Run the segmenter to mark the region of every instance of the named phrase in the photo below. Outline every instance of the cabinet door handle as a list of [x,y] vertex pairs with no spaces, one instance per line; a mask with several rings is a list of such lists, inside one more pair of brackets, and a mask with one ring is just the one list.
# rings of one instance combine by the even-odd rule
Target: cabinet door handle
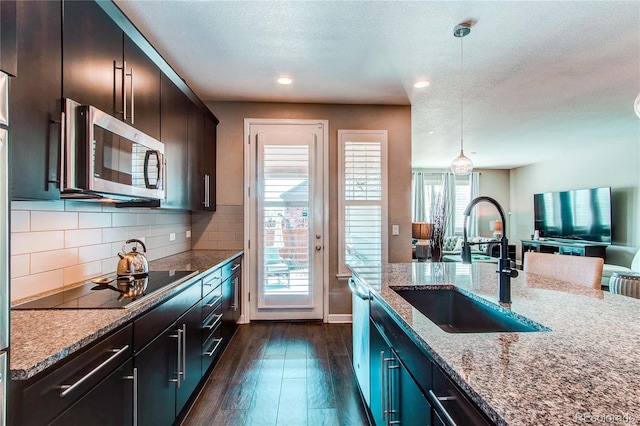
[[133,383],[132,382],[133,394],[133,426],[137,426],[138,418],[138,372],[137,368],[133,368],[133,372],[132,376],[125,376],[125,379],[131,379]]
[[129,345],[126,345],[120,349],[114,349],[110,351],[114,353],[110,357],[74,383],[70,385],[60,385],[61,390],[60,397],[65,397],[74,390],[93,376],[100,370],[117,358],[124,352],[129,349]]
[[451,426],[457,426],[456,422],[452,419],[450,415],[443,405],[441,401],[451,400],[453,398],[447,397],[439,397],[432,391],[434,390],[429,390],[428,394],[433,403],[441,414],[443,414],[447,423]]
[[209,174],[205,174],[203,180],[204,178],[204,200],[202,204],[203,204],[205,208],[209,208],[210,206],[210,199],[209,201],[210,193],[210,176]]
[[186,382],[186,349],[187,331],[186,324],[183,324],[182,327],[182,380]]
[[239,262],[238,264],[234,264],[231,269],[231,273],[235,272],[237,270],[241,267],[241,265]]
[[239,283],[239,279],[240,278],[236,277],[234,279],[234,301],[232,305],[232,308],[235,312],[238,308],[238,297]]
[[381,388],[380,390],[382,402],[381,404],[382,412],[382,419],[386,422],[386,417],[387,413],[386,406],[386,366],[386,360],[385,355],[383,350],[380,354],[381,374]]
[[215,316],[215,320],[213,322],[206,325],[203,327],[210,330],[215,329],[221,320],[223,316],[223,314],[219,314]]
[[123,64],[121,74],[121,88],[123,107],[123,121],[127,121],[127,110],[126,89],[126,61],[123,61]]
[[214,286],[214,284],[216,284],[221,281],[221,277],[215,277],[212,281],[203,283],[206,286]]
[[397,360],[392,357],[387,358],[387,373],[388,395],[388,425],[398,424],[401,422],[396,420],[392,420],[392,416],[396,414],[398,411],[394,409],[395,394],[394,389],[394,383],[392,375],[392,370],[395,370],[399,368],[399,365],[393,365],[392,363]]
[[205,352],[204,355],[207,356],[211,357],[217,350],[219,346],[222,343],[223,339],[221,338],[217,338],[219,339],[214,339],[215,342],[217,342],[214,346],[212,350],[208,352]]
[[176,378],[168,380],[171,382],[175,382],[178,389],[180,389],[181,365],[181,352],[182,354],[181,342],[182,330],[178,329],[176,334],[169,336],[177,339],[177,353]]
[[223,296],[218,296],[215,300],[209,303],[206,303],[204,306],[208,308],[211,308],[215,306],[221,301],[222,297]]

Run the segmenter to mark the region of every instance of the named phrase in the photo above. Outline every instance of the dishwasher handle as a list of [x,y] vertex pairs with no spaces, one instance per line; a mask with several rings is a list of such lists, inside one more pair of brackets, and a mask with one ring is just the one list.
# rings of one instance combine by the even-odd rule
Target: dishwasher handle
[[369,300],[372,298],[371,297],[368,292],[364,291],[363,290],[355,281],[353,278],[349,278],[348,282],[349,288],[353,294],[363,300]]

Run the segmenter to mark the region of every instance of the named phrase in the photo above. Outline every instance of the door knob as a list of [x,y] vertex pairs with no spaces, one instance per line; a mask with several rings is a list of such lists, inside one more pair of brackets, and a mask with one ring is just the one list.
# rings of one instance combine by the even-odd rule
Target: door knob
[[322,246],[320,245],[316,245],[315,247],[316,251],[320,251],[322,248]]

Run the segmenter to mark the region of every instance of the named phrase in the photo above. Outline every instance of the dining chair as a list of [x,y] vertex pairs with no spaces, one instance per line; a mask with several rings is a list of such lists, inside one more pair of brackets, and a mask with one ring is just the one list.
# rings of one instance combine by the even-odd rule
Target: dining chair
[[604,260],[599,257],[588,257],[532,252],[526,252],[524,258],[524,271],[526,272],[590,287],[596,289],[601,289],[601,282]]

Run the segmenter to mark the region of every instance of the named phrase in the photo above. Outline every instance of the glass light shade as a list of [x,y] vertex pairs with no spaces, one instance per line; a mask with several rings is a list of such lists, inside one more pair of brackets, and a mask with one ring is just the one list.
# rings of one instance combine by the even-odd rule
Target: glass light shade
[[465,156],[461,149],[459,156],[452,162],[451,166],[451,170],[454,175],[462,175],[460,176],[468,175],[472,172],[473,168],[473,163],[469,158]]
[[640,117],[640,95],[639,93],[635,100],[634,105],[634,109],[636,114]]

